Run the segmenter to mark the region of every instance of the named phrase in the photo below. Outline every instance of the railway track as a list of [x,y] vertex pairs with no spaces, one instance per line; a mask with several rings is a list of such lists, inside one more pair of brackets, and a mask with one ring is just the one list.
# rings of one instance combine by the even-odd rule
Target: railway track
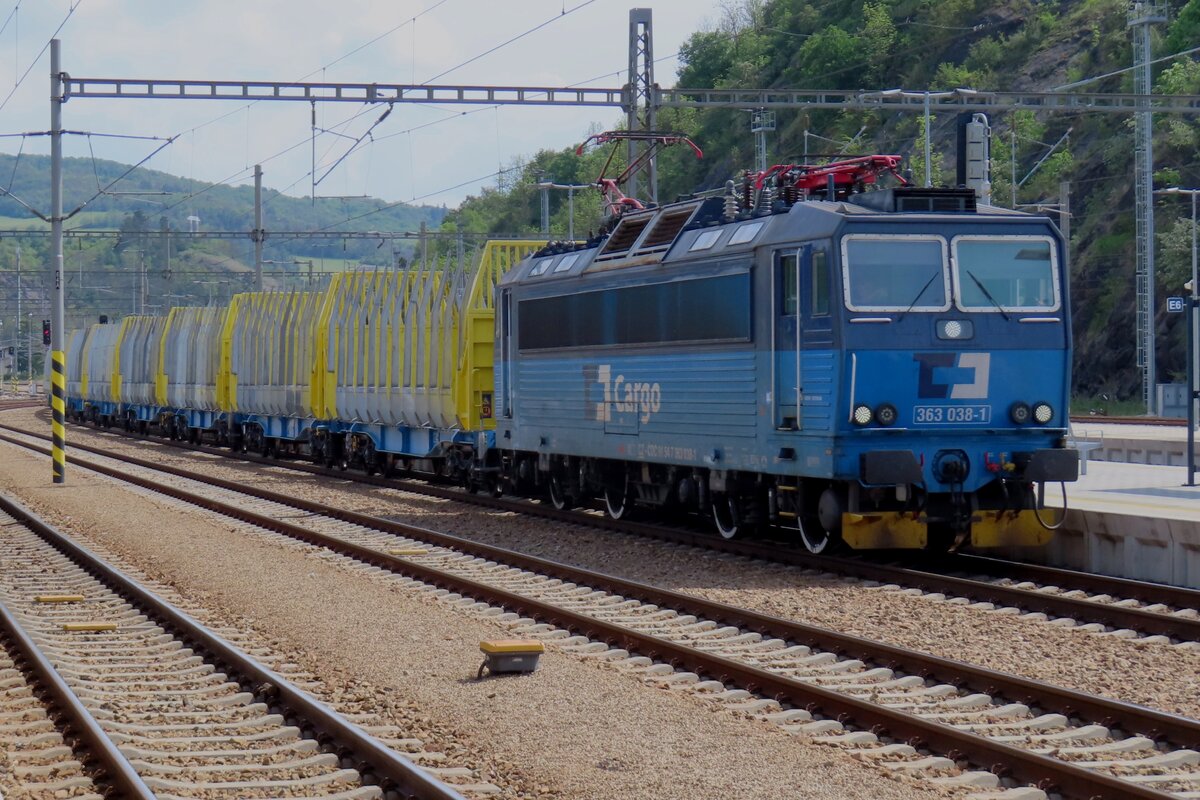
[[681,594],[418,528],[180,470],[118,458],[76,458],[76,465],[323,548],[359,562],[364,570],[385,569],[468,613],[492,618],[523,634],[544,638],[561,649],[604,661],[662,685],[694,691],[744,713],[756,714],[793,732],[831,741],[889,769],[920,773],[937,782],[987,790],[1032,783],[1067,798],[1151,798],[1200,796],[1200,722]]
[[[550,506],[512,498],[497,498],[419,481],[408,481],[329,470],[318,466],[139,436],[142,440],[320,475],[332,476],[438,498],[471,503],[498,510],[541,517],[687,545],[770,562],[786,564],[876,583],[887,589],[914,589],[930,595],[952,597],[1043,616],[1057,624],[1090,625],[1096,632],[1190,646],[1200,641],[1200,591],[1185,588],[976,556],[958,555],[917,564],[912,557],[887,562],[875,557],[842,557],[816,556],[789,544],[766,540],[724,540],[696,529],[625,520],[612,520],[592,511],[558,510]],[[76,442],[71,447],[88,452],[114,455]],[[23,434],[18,428],[0,424],[0,429]]]
[[438,780],[393,749],[411,747],[403,732],[368,717],[347,717],[308,696],[304,676],[286,676],[250,655],[237,632],[217,636],[5,497],[0,496],[0,622],[6,655],[0,665],[0,747],[15,761],[13,797],[231,798],[420,798],[462,800],[463,794]]

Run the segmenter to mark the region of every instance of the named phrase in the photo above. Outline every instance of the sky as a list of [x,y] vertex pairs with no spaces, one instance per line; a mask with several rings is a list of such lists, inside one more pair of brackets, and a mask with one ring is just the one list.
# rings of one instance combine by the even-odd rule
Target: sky
[[[721,0],[340,0],[0,0],[0,135],[0,152],[49,153],[48,138],[10,136],[49,129],[49,40],[59,29],[63,70],[75,77],[511,85],[619,87],[625,82],[629,9],[635,5],[652,8],[656,82],[672,86],[679,64],[673,56],[688,35],[717,21]],[[453,206],[497,181],[495,172],[542,148],[558,149],[582,141],[591,128],[614,128],[621,116],[620,109],[397,105],[386,120],[316,186],[316,196],[372,196],[394,201]],[[65,130],[139,137],[178,137],[144,166],[207,182],[252,183],[253,164],[263,164],[265,186],[299,197],[312,194],[313,151],[312,110],[308,103],[151,99],[112,100],[76,97],[63,104]],[[315,152],[318,179],[378,119],[384,108],[342,103],[317,104],[317,134]],[[160,141],[92,136],[66,136],[63,154],[136,163],[161,145]],[[480,58],[476,57],[538,26],[537,30]]]

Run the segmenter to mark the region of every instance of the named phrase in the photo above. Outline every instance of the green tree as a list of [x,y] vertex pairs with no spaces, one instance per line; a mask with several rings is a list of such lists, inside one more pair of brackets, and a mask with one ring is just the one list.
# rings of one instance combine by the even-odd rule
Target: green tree
[[852,70],[845,69],[849,65],[853,65],[858,59],[858,43],[855,37],[836,25],[832,25],[811,36],[799,49],[796,57],[800,82],[803,86],[819,88],[849,88],[859,83],[859,76]]
[[1167,36],[1162,45],[1166,53],[1173,53],[1196,47],[1200,40],[1200,0],[1188,0],[1170,26]]
[[[1159,257],[1156,261],[1156,269],[1162,286],[1173,292],[1191,278],[1192,240],[1192,221],[1190,216],[1176,218],[1156,235]],[[1178,202],[1182,206],[1186,204],[1186,199]]]
[[897,35],[897,31],[889,10],[884,3],[868,0],[863,7],[863,24],[858,35],[862,50],[867,62],[867,68],[864,73],[866,83],[870,85],[883,85],[888,77],[888,69]]

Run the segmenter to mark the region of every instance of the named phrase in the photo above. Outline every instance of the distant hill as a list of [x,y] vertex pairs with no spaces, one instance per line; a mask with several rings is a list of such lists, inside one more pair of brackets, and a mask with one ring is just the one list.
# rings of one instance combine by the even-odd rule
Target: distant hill
[[[157,231],[164,216],[172,230],[188,230],[187,216],[198,216],[202,230],[248,230],[253,227],[253,186],[216,186],[150,169],[136,168],[111,189],[116,194],[98,196],[86,206],[86,215],[70,226],[118,229],[127,215],[140,210]],[[377,212],[359,222],[339,225],[342,221],[389,205],[376,198],[325,200],[313,204],[310,198],[288,196],[263,186],[264,226],[267,230],[313,230],[334,226],[348,230],[415,231],[423,221],[436,228],[445,214],[445,207],[397,205]],[[130,169],[128,165],[112,161],[69,157],[64,160],[64,210],[69,212],[90,199],[98,190]],[[43,212],[49,207],[49,157],[0,155],[0,176],[12,176],[11,194]],[[0,227],[21,227],[20,218],[37,219],[14,198],[0,195],[0,217],[9,217],[14,224]],[[290,256],[320,254],[302,243],[285,248]],[[361,243],[364,254],[378,243]],[[137,196],[138,192],[168,194]]]
[[[114,194],[91,197],[130,167],[113,161],[70,158],[64,160],[64,211],[69,213],[86,202],[86,208],[66,223],[69,229],[120,231],[120,237],[70,238],[64,251],[68,328],[88,323],[104,314],[114,319],[132,313],[165,313],[171,306],[218,303],[254,287],[253,246],[248,235],[254,220],[253,186],[218,186],[138,167],[113,187]],[[422,221],[437,230],[447,212],[444,207],[396,205],[375,198],[326,200],[314,203],[308,198],[287,196],[263,187],[264,225],[267,231],[360,230],[405,232],[419,230]],[[393,248],[381,247],[378,240],[269,238],[264,253],[264,288],[317,288],[325,274],[360,265],[385,266],[412,256],[414,244],[402,241]],[[50,244],[47,236],[11,234],[0,238],[0,335],[11,336],[16,330],[18,259],[21,266],[21,292],[22,328],[48,315]],[[0,231],[43,231],[49,227],[15,198],[44,213],[49,209],[49,157],[0,155],[0,187],[10,180],[9,196],[0,196]],[[245,231],[248,236],[226,239],[158,236],[164,225],[174,231],[188,231],[191,216],[200,217],[200,231]],[[349,223],[344,220],[374,211],[378,212]]]

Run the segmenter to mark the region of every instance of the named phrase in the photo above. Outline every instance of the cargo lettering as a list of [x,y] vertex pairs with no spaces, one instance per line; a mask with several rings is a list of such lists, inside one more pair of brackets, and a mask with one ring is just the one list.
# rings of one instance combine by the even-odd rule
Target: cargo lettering
[[623,413],[638,413],[641,423],[648,423],[653,415],[661,409],[662,391],[659,383],[638,382],[628,381],[622,373],[613,377],[611,365],[599,365],[596,374],[596,382],[603,386],[603,401],[596,403],[596,420],[603,422],[612,421],[612,412]]

